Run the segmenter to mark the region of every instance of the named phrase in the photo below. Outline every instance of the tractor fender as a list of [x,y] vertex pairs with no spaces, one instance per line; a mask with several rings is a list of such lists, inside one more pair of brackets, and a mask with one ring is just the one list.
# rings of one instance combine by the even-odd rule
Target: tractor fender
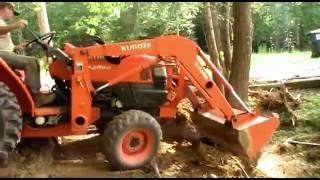
[[30,113],[33,117],[34,113],[35,105],[31,95],[27,88],[23,82],[16,74],[7,64],[1,57],[0,60],[0,81],[4,82],[9,88],[16,96],[19,104],[23,113]]

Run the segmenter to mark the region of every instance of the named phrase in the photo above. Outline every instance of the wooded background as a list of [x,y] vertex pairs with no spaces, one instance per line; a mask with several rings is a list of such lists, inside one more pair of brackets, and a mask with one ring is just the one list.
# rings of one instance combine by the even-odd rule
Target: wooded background
[[[59,45],[69,39],[76,41],[78,35],[84,33],[96,34],[109,41],[118,41],[131,39],[135,39],[141,37],[151,37],[166,34],[178,33],[192,38],[198,41],[202,48],[207,49],[203,32],[204,26],[204,7],[202,2],[175,2],[171,3],[163,2],[136,2],[132,3],[128,2],[46,2],[47,12],[51,30],[57,31],[57,35],[55,42]],[[274,50],[279,51],[285,50],[285,42],[286,38],[291,36],[292,41],[298,49],[302,50],[308,47],[309,42],[306,33],[311,30],[320,28],[320,23],[318,20],[320,17],[320,2],[255,2],[251,4],[253,26],[253,50],[259,47],[260,51],[267,45],[271,38],[274,46]],[[232,41],[232,26],[234,21],[233,12],[230,8],[233,3],[220,2],[215,3],[211,3],[212,16],[213,20],[217,19],[221,30],[221,35],[224,39],[225,28],[223,25],[225,21],[229,21],[230,35]],[[21,18],[27,19],[32,29],[37,30],[36,13],[40,8],[37,3],[25,2],[15,2],[19,10],[22,13]],[[31,38],[31,35],[27,32],[23,32],[23,38]]]

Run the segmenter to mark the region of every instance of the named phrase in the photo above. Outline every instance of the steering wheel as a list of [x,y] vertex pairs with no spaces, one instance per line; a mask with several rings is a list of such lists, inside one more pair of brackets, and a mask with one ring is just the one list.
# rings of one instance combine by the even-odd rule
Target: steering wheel
[[[56,33],[55,31],[50,32],[43,35],[39,37],[40,36],[38,36],[32,31],[28,29],[34,37],[35,39],[31,41],[30,41],[25,45],[26,47],[35,42],[39,44],[44,48],[46,48],[50,43]],[[46,44],[45,42],[44,44],[45,39],[46,40],[49,39]]]

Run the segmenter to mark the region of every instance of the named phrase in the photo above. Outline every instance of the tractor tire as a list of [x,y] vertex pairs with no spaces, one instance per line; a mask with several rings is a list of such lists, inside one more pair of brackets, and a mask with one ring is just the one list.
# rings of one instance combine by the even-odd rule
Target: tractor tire
[[105,140],[104,142],[106,159],[108,160],[113,170],[124,170],[137,169],[142,167],[148,164],[156,155],[158,151],[162,137],[161,127],[155,118],[154,118],[149,114],[145,112],[138,110],[129,110],[117,116],[109,123],[104,132],[104,136]]
[[3,82],[0,82],[0,166],[7,167],[15,148],[21,137],[22,123],[23,122],[22,117],[21,109],[19,105],[15,95],[10,90]]

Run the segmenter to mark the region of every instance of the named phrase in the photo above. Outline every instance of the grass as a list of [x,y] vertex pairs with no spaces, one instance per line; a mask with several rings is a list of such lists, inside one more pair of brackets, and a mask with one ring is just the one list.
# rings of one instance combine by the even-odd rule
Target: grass
[[320,89],[314,89],[314,94],[306,94],[304,98],[303,103],[301,106],[296,112],[299,118],[300,123],[304,126],[309,127],[315,130],[316,131],[320,132]]

